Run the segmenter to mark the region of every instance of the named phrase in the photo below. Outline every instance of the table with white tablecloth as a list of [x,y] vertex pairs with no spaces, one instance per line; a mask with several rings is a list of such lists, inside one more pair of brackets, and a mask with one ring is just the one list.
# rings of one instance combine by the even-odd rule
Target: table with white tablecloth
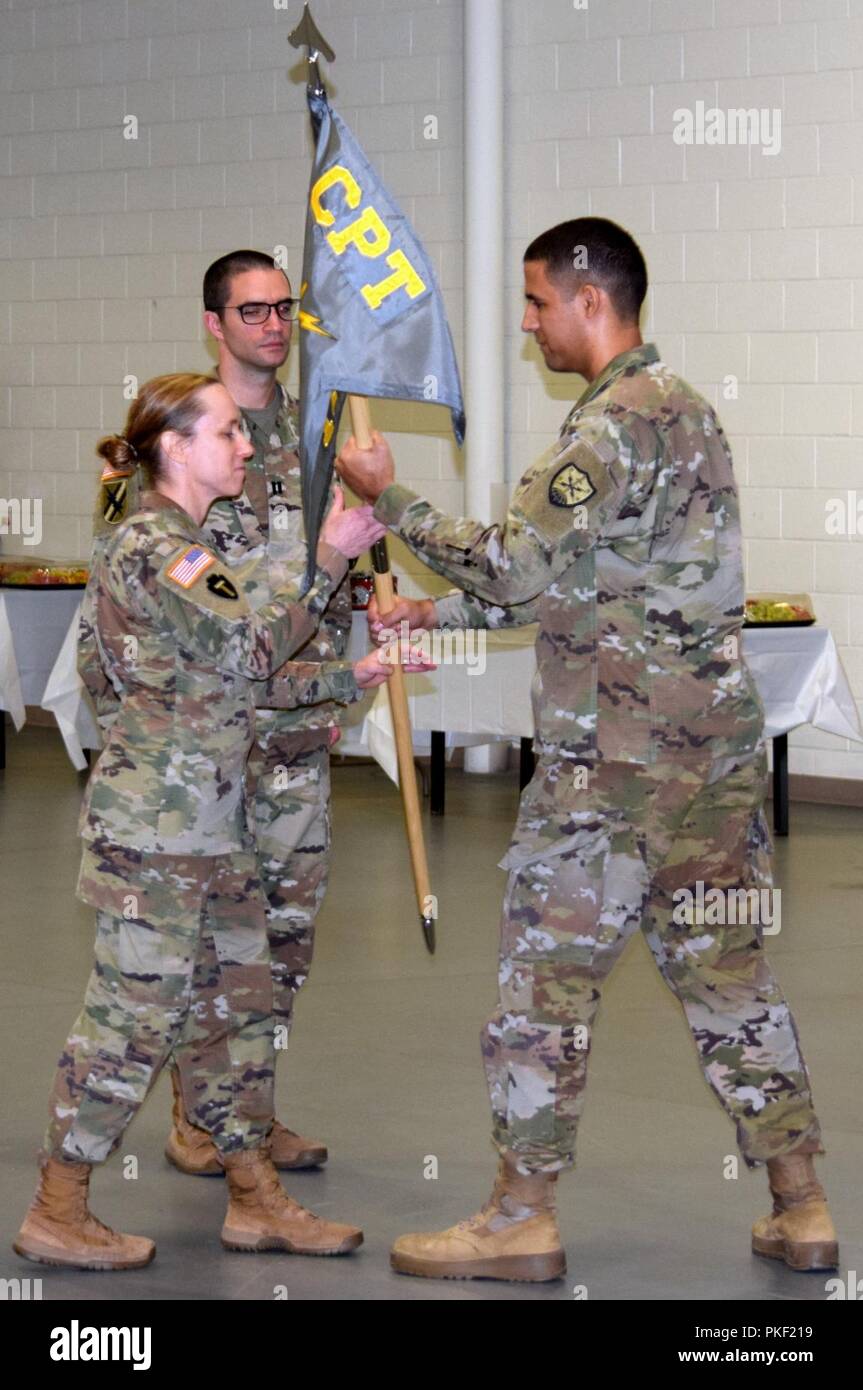
[[[446,746],[462,743],[481,743],[496,739],[522,740],[522,783],[531,767],[530,744],[534,731],[530,694],[535,667],[534,645],[535,627],[485,633],[485,671],[473,670],[464,662],[445,661],[437,671],[408,679],[411,720],[418,746],[432,747],[432,807],[434,814],[443,812],[443,763]],[[742,648],[766,711],[765,735],[774,741],[774,827],[780,836],[788,832],[788,785],[787,734],[804,723],[842,737],[863,742],[863,735],[855,703],[830,630],[819,625],[747,628],[742,633]],[[389,724],[385,690],[379,691],[373,705],[349,731],[344,751],[372,751],[389,771],[394,763],[394,752],[388,752]],[[352,651],[360,655],[367,639],[358,617],[352,633]],[[477,651],[467,647],[464,655],[474,661]]]
[[[533,722],[529,691],[535,670],[535,626],[496,632],[438,634],[442,647],[438,670],[406,679],[416,751],[432,753],[432,811],[443,813],[445,749],[450,746],[482,744],[502,739],[522,741],[523,778],[529,767]],[[787,733],[804,724],[862,743],[863,734],[853,697],[830,630],[822,626],[786,627],[752,628],[743,630],[743,650],[766,710],[766,735],[774,741],[774,823],[778,834],[788,833]],[[75,669],[75,638],[80,594],[68,591],[14,593],[0,590],[0,707],[10,709],[18,726],[26,703],[38,703],[54,712],[70,757],[77,768],[87,765],[83,749],[100,747],[98,731]],[[373,699],[349,708],[339,753],[371,755],[397,780],[396,760],[385,687]],[[369,648],[365,613],[355,612],[348,654],[355,660]],[[15,657],[24,670],[15,670]]]
[[[5,765],[5,724],[1,711],[9,710],[15,730],[20,731],[26,720],[26,706],[40,706],[54,712],[73,762],[78,768],[86,765],[80,746],[99,747],[99,739],[89,705],[81,696],[81,690],[75,669],[75,643],[82,590],[80,586],[0,587],[0,769]],[[54,703],[57,680],[54,673],[65,671],[66,699],[57,707]],[[69,717],[72,748],[63,728]],[[78,750],[77,759],[72,749],[76,743]]]

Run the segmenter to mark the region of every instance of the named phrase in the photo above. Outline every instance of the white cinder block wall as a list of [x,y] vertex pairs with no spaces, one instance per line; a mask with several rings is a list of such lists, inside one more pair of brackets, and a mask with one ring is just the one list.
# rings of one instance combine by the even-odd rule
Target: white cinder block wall
[[[732,441],[743,500],[749,589],[808,590],[836,638],[856,695],[863,705],[863,535],[829,536],[825,503],[863,489],[863,0],[501,0],[506,9],[509,336],[507,341],[508,475],[513,480],[556,430],[574,395],[571,379],[549,375],[521,333],[520,260],[526,240],[558,220],[585,213],[609,216],[629,227],[646,252],[651,280],[644,335],[717,406]],[[310,150],[304,92],[286,36],[300,12],[299,0],[178,0],[0,0],[0,166],[5,174],[0,241],[0,491],[5,498],[44,498],[43,553],[72,559],[88,555],[96,438],[124,419],[123,378],[209,365],[198,308],[205,265],[232,246],[288,247],[290,273],[298,278]],[[339,56],[329,75],[331,94],[420,232],[439,270],[458,350],[462,340],[462,5],[459,0],[315,0],[314,13]],[[394,433],[401,476],[451,512],[461,511],[463,465],[447,437],[444,411],[394,405],[375,409],[375,419]],[[673,112],[696,104],[781,111],[781,152],[771,157],[755,146],[675,144]],[[791,737],[793,772],[863,779],[863,747],[804,728]],[[28,553],[18,537],[5,536],[4,552]],[[128,115],[138,118],[138,139],[123,138]],[[437,140],[425,139],[427,115],[437,116]]]

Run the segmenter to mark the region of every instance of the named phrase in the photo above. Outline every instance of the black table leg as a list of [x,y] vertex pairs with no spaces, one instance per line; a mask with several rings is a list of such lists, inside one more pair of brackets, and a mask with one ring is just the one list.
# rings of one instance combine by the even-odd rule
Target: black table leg
[[435,816],[443,816],[445,812],[445,733],[441,731],[431,731],[431,760],[430,813]]
[[535,758],[532,745],[532,739],[523,737],[520,741],[520,790],[524,789],[531,780],[535,769]]
[[777,836],[788,836],[789,832],[788,758],[788,733],[775,736],[773,742],[773,790],[774,812],[774,831]]

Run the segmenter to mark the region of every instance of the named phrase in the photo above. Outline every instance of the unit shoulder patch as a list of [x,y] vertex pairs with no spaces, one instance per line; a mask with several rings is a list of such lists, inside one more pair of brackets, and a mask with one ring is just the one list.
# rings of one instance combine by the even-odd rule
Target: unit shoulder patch
[[99,510],[104,521],[110,525],[119,525],[125,518],[128,508],[128,480],[130,475],[118,473],[109,479],[102,477]]
[[588,473],[570,461],[561,467],[553,477],[549,486],[549,500],[553,505],[567,508],[584,503],[596,494],[596,489]]
[[221,598],[232,601],[238,600],[239,592],[233,582],[223,572],[208,576],[206,586],[209,591]]

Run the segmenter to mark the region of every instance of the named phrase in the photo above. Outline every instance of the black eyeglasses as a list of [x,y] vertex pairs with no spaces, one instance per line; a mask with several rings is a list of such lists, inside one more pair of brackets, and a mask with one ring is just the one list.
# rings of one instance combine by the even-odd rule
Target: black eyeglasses
[[273,309],[282,321],[292,321],[297,319],[299,300],[295,298],[287,298],[274,303],[251,302],[236,306],[230,305],[223,306],[224,309],[232,308],[238,311],[244,323],[252,325],[259,325],[267,322]]

